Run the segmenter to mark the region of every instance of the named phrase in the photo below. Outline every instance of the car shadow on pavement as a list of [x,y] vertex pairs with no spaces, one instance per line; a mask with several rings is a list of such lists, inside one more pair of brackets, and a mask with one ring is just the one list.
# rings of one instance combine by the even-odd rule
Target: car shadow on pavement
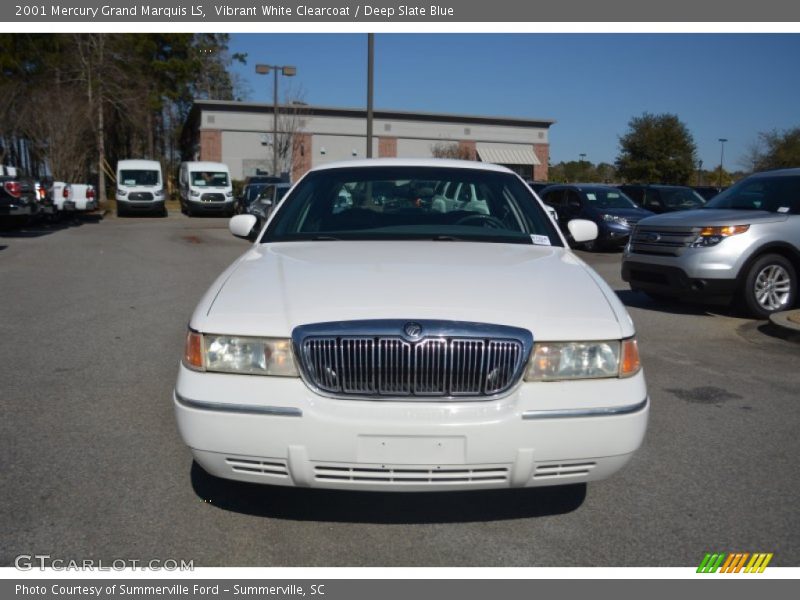
[[712,316],[716,315],[735,316],[731,308],[720,304],[711,304],[705,305],[692,303],[676,299],[662,299],[652,297],[642,292],[636,292],[629,289],[614,291],[626,307],[660,312],[678,315]]
[[101,222],[103,217],[100,213],[84,215],[82,214],[71,216],[65,216],[57,220],[46,221],[42,220],[29,223],[16,222],[10,221],[0,221],[0,237],[7,238],[38,238],[68,229],[82,226],[86,224],[96,224]]
[[455,492],[367,492],[296,488],[240,482],[218,478],[209,474],[194,461],[191,470],[191,480],[194,491],[203,501],[224,510],[268,518],[302,521],[385,524],[426,524],[495,521],[565,514],[577,510],[585,501],[587,484],[506,490],[486,490]]

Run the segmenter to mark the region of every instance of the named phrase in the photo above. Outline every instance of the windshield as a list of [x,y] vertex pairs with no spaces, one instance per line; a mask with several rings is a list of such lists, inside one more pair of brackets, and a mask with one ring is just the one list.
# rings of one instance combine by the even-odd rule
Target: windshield
[[120,173],[120,184],[127,186],[155,186],[159,184],[159,171],[153,170],[122,170]]
[[667,207],[674,210],[685,210],[699,208],[703,207],[706,203],[705,199],[693,190],[686,188],[658,188],[662,202]]
[[191,181],[193,186],[200,187],[227,187],[229,184],[227,172],[211,171],[196,171],[191,173]]
[[549,218],[535,201],[531,191],[513,174],[472,169],[426,167],[355,167],[315,171],[306,176],[281,206],[263,237],[262,242],[305,240],[406,240],[415,239],[456,240],[536,244],[561,246],[562,242]]
[[584,188],[583,190],[589,205],[595,208],[637,208],[636,204],[622,192],[616,189],[592,188]]
[[711,209],[725,209],[758,210],[782,213],[800,214],[800,176],[760,176],[743,180],[718,195],[705,206]]

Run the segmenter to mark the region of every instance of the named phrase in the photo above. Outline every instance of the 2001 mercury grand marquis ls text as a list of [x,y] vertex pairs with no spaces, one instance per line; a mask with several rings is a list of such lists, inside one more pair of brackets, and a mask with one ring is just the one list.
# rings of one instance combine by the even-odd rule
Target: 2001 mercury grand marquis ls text
[[[240,214],[230,221],[231,232],[240,237],[256,237],[255,244],[215,281],[193,313],[173,398],[179,430],[198,464],[213,476],[280,485],[349,489],[417,491],[541,486],[590,481],[607,477],[625,465],[642,442],[648,418],[648,398],[632,321],[612,289],[571,251],[544,207],[519,177],[503,167],[460,161],[378,159],[326,165],[309,171],[276,207],[262,232],[252,232],[255,217]],[[596,224],[575,219],[567,226],[577,243],[597,236]]]

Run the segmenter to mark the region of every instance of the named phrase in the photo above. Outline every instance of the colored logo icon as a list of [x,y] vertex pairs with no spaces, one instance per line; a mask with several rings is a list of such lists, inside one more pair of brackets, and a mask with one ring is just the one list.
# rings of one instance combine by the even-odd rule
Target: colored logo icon
[[773,553],[706,553],[696,572],[699,573],[763,573],[766,568],[773,557]]

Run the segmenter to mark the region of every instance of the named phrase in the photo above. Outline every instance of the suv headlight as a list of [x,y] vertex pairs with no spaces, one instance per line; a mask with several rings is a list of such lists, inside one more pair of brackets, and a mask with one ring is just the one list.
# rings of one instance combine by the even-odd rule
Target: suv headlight
[[574,379],[611,378],[616,377],[622,378],[633,376],[641,369],[637,343],[634,337],[623,340],[580,342],[535,342],[524,376],[525,381],[552,381]]
[[715,246],[728,237],[744,233],[749,230],[749,225],[735,225],[731,226],[704,227],[690,247],[706,247]]
[[122,197],[126,196],[128,192],[124,189],[118,188],[116,191],[116,195]]
[[187,334],[183,361],[185,366],[194,370],[229,373],[294,377],[300,376],[294,362],[291,339],[278,338],[264,338],[202,334],[190,330]]
[[602,219],[607,222],[612,222],[624,226],[628,226],[628,222],[626,218],[614,215],[607,214],[603,214]]

